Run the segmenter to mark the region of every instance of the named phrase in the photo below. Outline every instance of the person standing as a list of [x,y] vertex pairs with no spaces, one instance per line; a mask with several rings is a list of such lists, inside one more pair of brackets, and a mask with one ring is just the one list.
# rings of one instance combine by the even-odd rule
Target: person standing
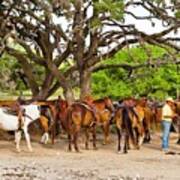
[[166,103],[164,105],[162,109],[162,149],[165,153],[168,152],[169,146],[169,140],[170,130],[172,122],[172,118],[173,119],[175,114],[173,110],[174,102],[172,98],[170,97],[166,99]]

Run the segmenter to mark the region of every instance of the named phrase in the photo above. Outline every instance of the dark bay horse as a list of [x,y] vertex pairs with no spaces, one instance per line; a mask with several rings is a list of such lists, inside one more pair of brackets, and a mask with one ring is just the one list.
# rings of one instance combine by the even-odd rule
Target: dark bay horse
[[109,97],[105,97],[101,99],[94,100],[92,97],[93,96],[88,96],[84,98],[84,102],[86,102],[92,109],[94,113],[97,120],[97,126],[101,126],[103,130],[104,135],[104,139],[103,144],[105,144],[109,143],[109,140],[110,122],[112,114],[114,111],[114,106],[112,101]]
[[133,109],[132,107],[122,106],[118,108],[117,109],[115,113],[114,118],[114,119],[116,126],[118,138],[118,152],[121,152],[121,139],[124,141],[122,142],[123,148],[123,153],[127,153],[127,151],[129,147],[129,140],[133,141],[132,142],[132,143],[136,149],[139,149],[138,142],[138,137],[139,136],[135,135],[135,131],[140,134],[140,131],[139,127],[140,127],[139,123],[139,119],[137,115]]
[[144,98],[137,99],[133,98],[129,97],[131,98],[127,98],[122,101],[121,104],[126,107],[132,108],[135,112],[138,117],[139,121],[139,131],[141,128],[141,135],[139,141],[140,146],[143,142],[149,142],[150,140],[150,132],[152,117],[152,113],[150,109],[147,104],[147,99],[143,97]]

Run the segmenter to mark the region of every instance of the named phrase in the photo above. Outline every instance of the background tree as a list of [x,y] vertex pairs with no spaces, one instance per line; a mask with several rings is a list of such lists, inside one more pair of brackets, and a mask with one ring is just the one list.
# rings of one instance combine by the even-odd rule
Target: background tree
[[[162,61],[162,59],[165,59],[166,52],[164,49],[154,46],[149,46],[145,47],[151,50],[153,66],[149,66],[146,62],[147,58],[147,55],[145,51],[142,47],[135,47],[128,50],[126,49],[119,52],[112,58],[108,60],[105,66],[109,65],[115,66],[115,68],[108,69],[102,70],[93,74],[92,83],[92,90],[94,95],[98,97],[106,96],[110,96],[114,99],[121,99],[125,97],[136,96],[136,97],[143,96],[150,97],[148,98],[163,100],[169,95],[175,98],[178,96],[178,91],[180,88],[180,73],[178,65],[180,62],[179,60],[176,64],[172,64],[170,59],[165,60],[167,61]],[[134,68],[133,71],[124,70],[125,64],[129,69]],[[122,68],[116,68],[117,64],[121,64]],[[132,62],[131,56],[135,58]],[[139,65],[135,66],[134,61]],[[136,70],[135,67],[139,67]]]
[[[139,0],[131,0],[127,1],[119,0],[75,0],[77,1],[63,0],[19,0],[15,1],[9,0],[1,0],[0,5],[1,10],[0,19],[1,17],[0,29],[3,30],[0,35],[1,39],[1,52],[5,52],[10,55],[16,58],[23,70],[29,87],[32,92],[32,96],[36,99],[44,99],[48,97],[57,90],[57,88],[62,87],[65,95],[68,100],[73,100],[72,86],[75,78],[79,80],[77,85],[80,89],[81,98],[91,91],[91,76],[94,71],[112,67],[101,63],[114,55],[120,50],[124,48],[130,48],[130,44],[140,44],[143,48],[145,42],[162,47],[167,51],[168,56],[176,62],[176,55],[179,50],[179,45],[173,42],[179,41],[179,38],[173,36],[169,33],[179,30],[180,25],[179,16],[179,4],[175,1],[165,1],[155,0],[151,1]],[[141,31],[133,24],[127,24],[125,20],[127,15],[139,20],[149,20],[154,27],[157,18],[164,27],[160,32],[149,34]],[[44,71],[44,77],[39,85],[34,74],[36,65],[41,66]],[[131,11],[132,7],[136,8],[140,7],[146,10],[147,15],[138,16]],[[154,62],[151,61],[151,52],[146,48],[147,57],[146,61],[149,66],[153,66]],[[121,67],[130,72],[140,66],[127,66],[122,64],[115,67]],[[19,44],[24,50],[17,49],[13,44]],[[167,48],[171,46],[171,51]]]

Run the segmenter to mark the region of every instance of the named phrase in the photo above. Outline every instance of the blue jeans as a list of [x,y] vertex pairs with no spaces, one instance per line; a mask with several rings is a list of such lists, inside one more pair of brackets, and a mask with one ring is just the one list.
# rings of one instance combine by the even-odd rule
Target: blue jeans
[[169,148],[169,138],[170,132],[171,122],[163,120],[162,123],[162,129],[163,133],[162,138],[162,148],[166,150],[167,149]]

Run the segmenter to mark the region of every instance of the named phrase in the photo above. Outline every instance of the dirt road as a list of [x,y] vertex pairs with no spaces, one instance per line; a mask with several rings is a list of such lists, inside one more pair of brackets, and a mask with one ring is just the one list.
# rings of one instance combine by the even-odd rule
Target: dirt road
[[101,145],[100,141],[98,141],[98,151],[90,150],[84,150],[83,144],[81,145],[82,153],[67,152],[67,139],[59,139],[53,147],[51,144],[46,145],[42,145],[36,142],[33,142],[34,153],[28,153],[24,140],[22,143],[22,147],[23,151],[20,153],[16,153],[13,142],[11,141],[0,141],[0,179],[5,180],[43,180],[109,180],[176,180],[180,180],[180,154],[180,146],[175,145],[176,135],[171,134],[171,149],[177,153],[176,155],[165,155],[160,150],[160,136],[156,134],[157,135],[153,135],[152,143],[145,145],[139,150],[132,150],[127,154],[117,154],[116,149],[116,135],[113,139],[113,142],[106,146]]

